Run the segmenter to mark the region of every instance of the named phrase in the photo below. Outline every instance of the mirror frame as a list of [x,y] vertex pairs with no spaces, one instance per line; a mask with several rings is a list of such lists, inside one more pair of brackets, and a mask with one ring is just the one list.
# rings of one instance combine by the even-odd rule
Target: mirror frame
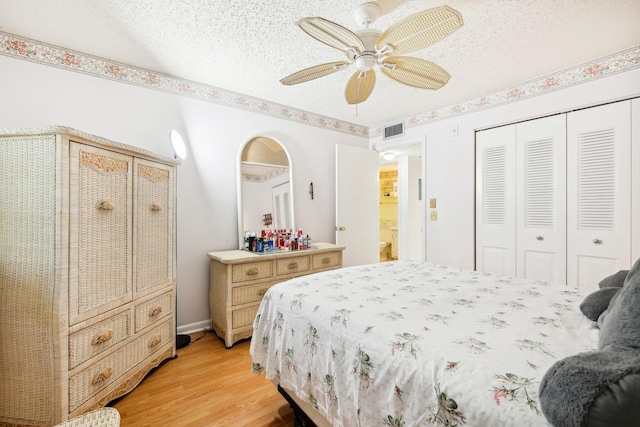
[[237,168],[237,178],[236,182],[237,192],[237,204],[238,226],[238,248],[243,251],[244,247],[244,222],[243,213],[242,190],[242,155],[247,145],[254,140],[258,138],[267,138],[279,144],[287,156],[289,164],[289,183],[291,196],[289,201],[290,205],[291,221],[291,228],[295,230],[294,198],[293,169],[292,159],[291,155],[284,144],[276,138],[268,135],[260,134],[247,139],[244,143],[242,143],[237,152],[237,158],[236,162]]

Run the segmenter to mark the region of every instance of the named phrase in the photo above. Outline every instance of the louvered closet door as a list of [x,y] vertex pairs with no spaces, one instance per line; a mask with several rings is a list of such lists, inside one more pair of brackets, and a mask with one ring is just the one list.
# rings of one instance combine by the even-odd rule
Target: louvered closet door
[[516,129],[517,186],[516,193],[516,276],[562,284],[566,284],[566,116],[562,114],[517,124]]
[[140,159],[134,159],[134,197],[135,201],[134,212],[134,292],[136,297],[172,285],[174,278],[173,252],[175,249],[174,234],[173,230],[174,226],[174,171],[173,167]]
[[567,206],[568,210],[567,227],[567,266],[568,284],[589,290],[597,289],[599,280],[621,269],[629,268],[630,262],[631,207],[630,202],[631,194],[630,101],[616,103],[587,109],[568,114],[567,143]]
[[132,296],[132,262],[131,258],[132,202],[132,157],[93,147],[72,143],[70,158],[70,293],[69,303],[71,325],[116,307],[131,300]]
[[515,124],[476,133],[476,270],[505,276],[514,276],[516,272],[515,264],[515,133]]

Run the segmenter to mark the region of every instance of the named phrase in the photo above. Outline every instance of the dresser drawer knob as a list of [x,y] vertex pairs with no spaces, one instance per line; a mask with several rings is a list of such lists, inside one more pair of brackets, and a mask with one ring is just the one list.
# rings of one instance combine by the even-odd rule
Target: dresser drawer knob
[[94,385],[99,385],[110,378],[112,375],[112,370],[111,368],[107,368],[93,378],[92,383]]
[[331,258],[327,257],[324,257],[321,262],[321,264],[329,264],[331,262]]
[[153,337],[153,338],[149,343],[149,348],[155,347],[155,346],[159,345],[162,341],[162,337],[161,335],[157,335]]
[[297,269],[298,269],[298,263],[296,262],[292,262],[288,264],[288,269],[292,270]]
[[251,276],[253,276],[258,275],[259,271],[257,268],[252,268],[248,270],[247,269],[246,275]]
[[258,290],[257,294],[260,296],[264,296],[266,293],[268,289],[269,288],[262,288]]
[[114,209],[114,205],[109,201],[105,200],[101,200],[103,201],[99,201],[96,205],[96,208],[99,210],[112,210]]
[[161,205],[157,203],[153,203],[150,208],[150,210],[155,211],[160,211],[162,210],[162,206]]
[[100,334],[95,336],[92,341],[92,345],[94,346],[102,344],[108,341],[112,338],[113,332],[112,330],[108,330]]
[[162,313],[162,311],[163,311],[161,306],[158,306],[150,310],[149,315],[149,317],[155,317]]

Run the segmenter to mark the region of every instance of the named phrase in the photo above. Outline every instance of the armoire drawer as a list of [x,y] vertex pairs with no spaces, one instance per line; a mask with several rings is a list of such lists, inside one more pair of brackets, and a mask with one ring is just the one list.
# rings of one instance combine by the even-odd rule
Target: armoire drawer
[[294,257],[276,260],[276,272],[278,276],[294,274],[299,273],[306,274],[311,268],[311,262],[309,256],[298,256]]
[[72,369],[93,357],[99,354],[132,336],[130,311],[126,311],[86,328],[71,334],[69,338],[69,369]]
[[266,278],[272,277],[274,276],[273,265],[273,261],[267,260],[269,261],[253,262],[254,263],[237,264],[232,266],[232,282],[235,283]]
[[329,252],[331,253],[316,254],[312,255],[312,265],[314,270],[324,269],[328,268],[341,267],[342,263],[342,252]]
[[232,305],[236,306],[253,302],[260,302],[268,289],[277,282],[273,281],[263,282],[257,284],[242,286],[237,286],[232,289]]
[[162,319],[169,314],[173,312],[175,298],[173,292],[168,292],[140,304],[135,307],[135,333]]
[[169,317],[166,321],[148,332],[136,338],[117,352],[113,353],[101,360],[97,361],[91,366],[81,371],[69,379],[69,413],[74,411],[131,370],[145,359],[159,350],[166,344],[172,342],[175,337],[175,331],[173,321],[173,317]]

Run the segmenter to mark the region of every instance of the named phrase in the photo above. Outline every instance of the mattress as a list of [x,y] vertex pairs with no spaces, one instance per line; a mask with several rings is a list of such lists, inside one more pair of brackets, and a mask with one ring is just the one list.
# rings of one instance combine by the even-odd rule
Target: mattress
[[586,295],[574,288],[537,281],[504,277],[422,262],[397,261],[341,269],[293,279],[271,287],[262,302],[255,320],[251,349],[254,373],[262,373],[302,401],[307,403],[333,426],[548,426],[540,411],[537,392],[542,376],[554,362],[569,355],[597,349],[597,326],[580,313],[579,304]]

